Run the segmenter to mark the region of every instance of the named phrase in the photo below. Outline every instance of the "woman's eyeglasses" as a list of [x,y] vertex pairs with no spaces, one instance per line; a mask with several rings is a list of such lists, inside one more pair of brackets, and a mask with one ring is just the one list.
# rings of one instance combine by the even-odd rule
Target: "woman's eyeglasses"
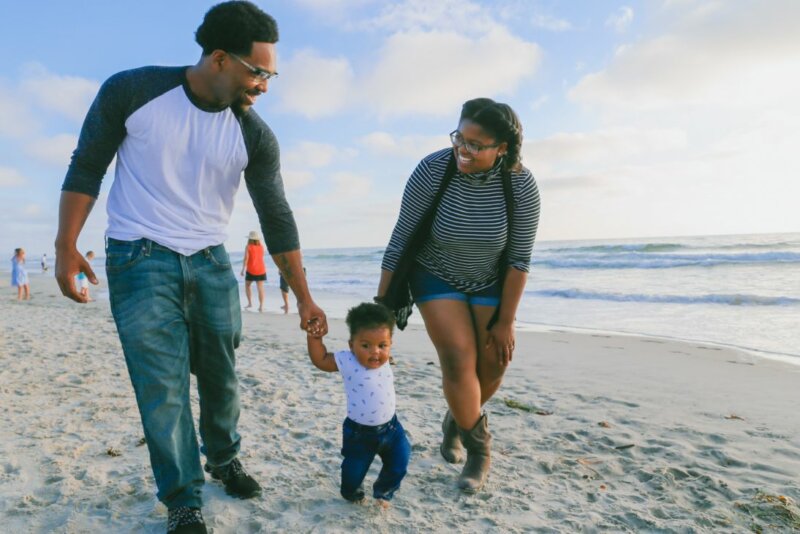
[[486,149],[498,147],[501,143],[497,143],[489,145],[482,145],[471,142],[466,142],[461,134],[458,130],[455,130],[449,134],[451,141],[454,147],[464,147],[470,154],[475,155]]
[[239,62],[248,69],[251,74],[261,80],[265,81],[278,76],[277,72],[273,73],[264,70],[251,65],[240,57],[238,55],[228,52],[228,54]]

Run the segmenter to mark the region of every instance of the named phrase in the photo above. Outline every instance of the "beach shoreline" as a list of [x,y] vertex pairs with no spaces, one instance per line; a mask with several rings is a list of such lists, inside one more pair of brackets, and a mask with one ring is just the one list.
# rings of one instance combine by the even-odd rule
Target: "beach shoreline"
[[[348,504],[338,496],[340,427],[345,411],[340,377],[317,372],[308,360],[297,314],[243,313],[243,339],[236,356],[242,394],[243,463],[265,486],[263,498],[249,501],[232,500],[210,478],[204,489],[204,513],[212,533],[284,531],[376,532],[485,531],[497,532],[620,531],[738,531],[773,524],[787,530],[798,525],[800,493],[800,426],[795,411],[800,402],[799,367],[715,344],[541,326],[517,335],[517,353],[502,388],[485,407],[495,439],[492,471],[485,492],[465,497],[454,487],[458,468],[445,463],[438,455],[439,422],[444,409],[437,358],[422,326],[413,324],[395,336],[394,359],[399,414],[414,446],[409,474],[388,513]],[[52,276],[32,277],[33,300],[17,303],[6,286],[0,304],[0,396],[7,415],[0,435],[0,520],[7,529],[20,532],[163,531],[167,512],[158,503],[132,391],[107,301],[77,305],[60,296]],[[326,342],[331,349],[347,346],[344,322],[334,318]],[[375,462],[366,481],[371,483],[381,462]]]

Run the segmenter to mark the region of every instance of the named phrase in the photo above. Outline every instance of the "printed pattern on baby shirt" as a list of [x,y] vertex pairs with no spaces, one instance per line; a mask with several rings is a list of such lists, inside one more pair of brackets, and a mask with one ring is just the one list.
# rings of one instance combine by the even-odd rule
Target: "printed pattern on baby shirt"
[[334,357],[342,377],[347,399],[347,416],[356,423],[372,426],[376,426],[389,422],[395,414],[396,403],[392,369],[388,363],[376,369],[368,369],[361,365],[350,350],[335,352]]

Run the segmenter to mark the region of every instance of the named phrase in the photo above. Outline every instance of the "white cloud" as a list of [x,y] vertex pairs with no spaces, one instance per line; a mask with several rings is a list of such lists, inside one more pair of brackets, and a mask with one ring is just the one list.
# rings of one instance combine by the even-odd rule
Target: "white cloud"
[[627,29],[633,21],[634,15],[633,9],[627,6],[621,6],[615,14],[610,15],[606,21],[606,26],[613,28],[616,32],[621,33]]
[[687,15],[687,19],[675,22],[675,28],[660,35],[619,48],[611,63],[604,69],[587,75],[568,93],[571,99],[587,105],[601,105],[619,110],[664,110],[677,107],[686,112],[687,106],[694,106],[702,112],[710,108],[750,108],[755,110],[778,103],[796,109],[796,96],[800,91],[800,41],[796,37],[796,20],[800,19],[800,3],[791,1],[762,3],[752,9],[732,8],[726,11],[716,10],[714,17],[699,17]]
[[572,30],[572,25],[568,20],[562,19],[549,15],[538,13],[533,16],[532,23],[534,27],[548,30],[558,32]]
[[82,122],[90,105],[100,86],[99,82],[75,76],[67,76],[50,73],[43,65],[33,63],[26,66],[20,86],[22,93],[30,98],[32,103],[49,110],[54,111],[78,123]]
[[25,177],[16,169],[8,167],[0,166],[0,187],[14,187],[24,185],[27,181]]
[[0,136],[15,139],[23,138],[31,135],[39,129],[39,123],[32,115],[27,107],[21,103],[19,95],[14,91],[0,84]]
[[28,144],[25,149],[27,153],[45,163],[65,170],[70,162],[72,153],[76,147],[78,139],[77,135],[71,134],[61,134],[48,138],[40,138]]
[[346,202],[355,198],[368,196],[372,188],[372,184],[370,178],[351,172],[337,172],[332,175],[330,179],[333,186],[332,190],[325,196],[326,202],[337,202],[340,200]]
[[395,136],[387,132],[377,131],[369,134],[360,138],[359,141],[371,153],[419,159],[422,155],[430,153],[442,148],[449,146],[449,140],[445,135],[427,136]]
[[308,171],[290,170],[282,170],[282,175],[284,186],[287,191],[299,189],[311,184],[314,180],[314,174]]
[[300,114],[311,119],[333,115],[345,106],[351,94],[354,75],[348,60],[343,57],[325,58],[312,49],[304,49],[296,53],[280,66],[281,77],[274,83],[280,84],[280,89],[275,91],[279,98],[281,106],[284,110]]
[[363,22],[362,26],[366,29],[380,29],[396,32],[423,32],[432,31],[485,32],[496,26],[491,10],[476,3],[463,0],[440,0],[433,2],[429,0],[408,0],[401,2],[387,3],[379,15]]
[[458,114],[455,106],[470,98],[513,93],[523,79],[534,74],[540,64],[542,53],[537,45],[512,36],[506,29],[498,27],[477,38],[472,38],[453,32],[420,32],[398,33],[388,38],[379,54],[379,61],[374,71],[363,81],[361,98],[375,109],[382,116],[395,116],[413,113],[421,113],[442,116]]
[[542,140],[526,141],[523,145],[523,155],[527,161],[535,162],[537,169],[574,169],[579,166],[587,166],[591,168],[606,167],[617,164],[621,161],[631,162],[640,156],[651,161],[660,153],[674,151],[685,148],[688,144],[686,132],[676,129],[642,129],[631,127],[618,127],[590,132],[559,133]]
[[284,153],[282,159],[282,163],[290,167],[302,167],[321,168],[330,165],[339,150],[336,146],[329,144],[306,141],[297,144],[290,150]]
[[23,216],[28,217],[37,217],[43,213],[43,207],[39,204],[34,203],[32,204],[26,204],[21,207],[20,212]]
[[539,97],[530,104],[530,109],[534,111],[539,110],[543,105],[549,101],[549,95],[546,95],[546,94]]

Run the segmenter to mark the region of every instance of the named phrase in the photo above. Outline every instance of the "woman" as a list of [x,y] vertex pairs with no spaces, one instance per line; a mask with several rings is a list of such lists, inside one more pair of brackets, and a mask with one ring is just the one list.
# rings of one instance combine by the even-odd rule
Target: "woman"
[[259,234],[255,231],[251,231],[248,236],[248,242],[244,254],[243,265],[241,274],[245,276],[245,290],[247,301],[246,309],[252,308],[251,284],[255,281],[257,285],[258,296],[259,300],[259,312],[263,312],[264,290],[264,283],[266,280],[266,268],[264,260],[264,248],[260,241]]
[[25,250],[21,248],[15,248],[14,255],[11,260],[12,266],[12,274],[11,285],[17,287],[17,300],[26,300],[30,299],[30,289],[27,271],[25,268]]
[[[466,450],[466,462],[457,485],[466,492],[477,492],[483,485],[489,470],[491,436],[486,415],[480,409],[498,390],[515,348],[514,319],[527,280],[532,249],[539,218],[539,195],[533,176],[521,163],[522,128],[515,112],[507,105],[483,97],[466,102],[463,106],[458,128],[450,134],[452,147],[431,154],[421,161],[406,185],[399,216],[383,260],[378,300],[385,295],[401,256],[411,254],[415,261],[409,276],[409,286],[441,363],[443,391],[449,408],[442,423],[443,439],[440,449],[445,459],[453,464],[464,461],[463,446]],[[419,249],[409,250],[406,246],[435,200],[443,182],[444,186],[429,232]]]

